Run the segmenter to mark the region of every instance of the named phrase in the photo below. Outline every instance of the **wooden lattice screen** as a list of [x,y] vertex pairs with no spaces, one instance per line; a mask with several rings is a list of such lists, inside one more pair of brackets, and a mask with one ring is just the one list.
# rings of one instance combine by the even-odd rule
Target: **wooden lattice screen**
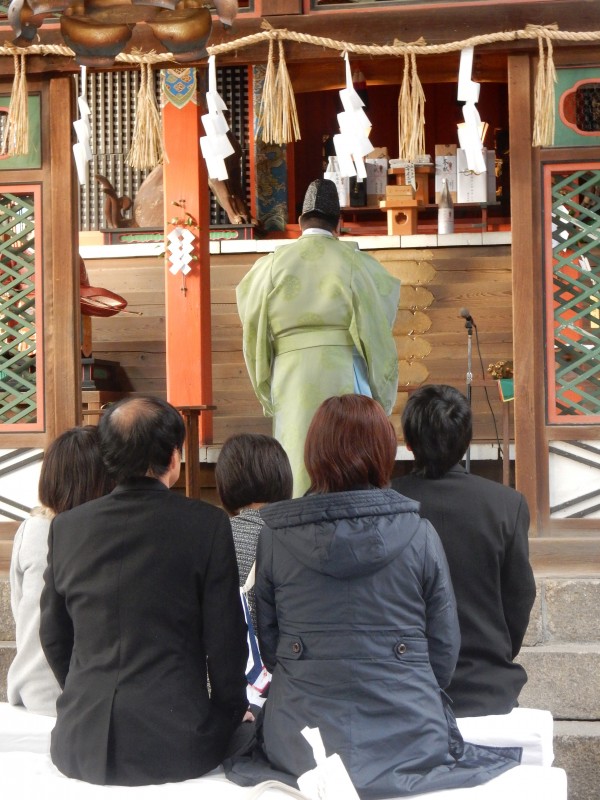
[[545,267],[546,291],[547,414],[550,423],[597,423],[600,419],[600,170],[597,164],[546,165],[545,172],[546,204],[551,211],[547,218],[552,230],[548,232],[547,254]]
[[36,244],[36,220],[40,218],[41,186],[0,187],[0,280],[2,287],[0,298],[0,430],[23,430],[34,431],[43,429],[43,372],[38,331],[42,332],[42,294],[41,261]]

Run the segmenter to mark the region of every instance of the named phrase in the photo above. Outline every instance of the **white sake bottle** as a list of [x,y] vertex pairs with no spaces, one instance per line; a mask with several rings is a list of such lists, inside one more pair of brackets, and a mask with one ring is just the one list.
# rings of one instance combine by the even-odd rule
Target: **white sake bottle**
[[440,198],[438,205],[438,234],[449,234],[454,232],[454,206],[447,179],[444,178]]
[[324,174],[324,178],[333,181],[336,185],[339,199],[340,207],[344,208],[350,205],[349,196],[349,178],[342,176],[339,168],[337,156],[329,156],[327,168]]

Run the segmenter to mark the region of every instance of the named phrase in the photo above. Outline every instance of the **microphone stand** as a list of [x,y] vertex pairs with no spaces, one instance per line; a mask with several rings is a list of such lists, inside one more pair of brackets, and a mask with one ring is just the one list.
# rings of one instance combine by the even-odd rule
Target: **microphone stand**
[[[465,322],[465,328],[467,331],[467,361],[466,384],[466,396],[470,408],[472,401],[472,381],[473,377],[472,372],[472,345],[473,323],[472,317],[468,316]],[[470,464],[471,460],[470,455],[471,445],[469,441],[469,445],[466,451],[465,458],[465,466],[467,473],[470,473]]]

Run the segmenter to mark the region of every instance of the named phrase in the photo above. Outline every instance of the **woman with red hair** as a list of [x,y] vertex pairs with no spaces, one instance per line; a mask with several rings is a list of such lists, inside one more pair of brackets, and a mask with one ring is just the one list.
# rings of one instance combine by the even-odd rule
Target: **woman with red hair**
[[492,751],[463,743],[442,691],[449,684],[459,652],[460,637],[454,596],[442,545],[432,525],[419,517],[417,504],[388,488],[396,456],[396,434],[382,407],[370,398],[354,394],[329,398],[319,407],[308,430],[304,458],[312,484],[307,496],[277,503],[260,510],[265,526],[258,543],[256,597],[261,654],[273,678],[262,721],[262,747],[272,767],[297,777],[315,766],[311,748],[300,733],[305,726],[320,728],[327,755],[338,752],[361,798],[393,797],[482,783],[518,763],[514,753]]

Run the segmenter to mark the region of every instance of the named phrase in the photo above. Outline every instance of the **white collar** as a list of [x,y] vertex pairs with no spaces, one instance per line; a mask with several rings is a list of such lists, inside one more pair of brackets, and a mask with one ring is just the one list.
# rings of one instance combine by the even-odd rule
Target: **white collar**
[[335,238],[333,232],[327,230],[322,228],[308,228],[302,231],[302,236],[320,235],[327,236],[332,237],[330,238]]

